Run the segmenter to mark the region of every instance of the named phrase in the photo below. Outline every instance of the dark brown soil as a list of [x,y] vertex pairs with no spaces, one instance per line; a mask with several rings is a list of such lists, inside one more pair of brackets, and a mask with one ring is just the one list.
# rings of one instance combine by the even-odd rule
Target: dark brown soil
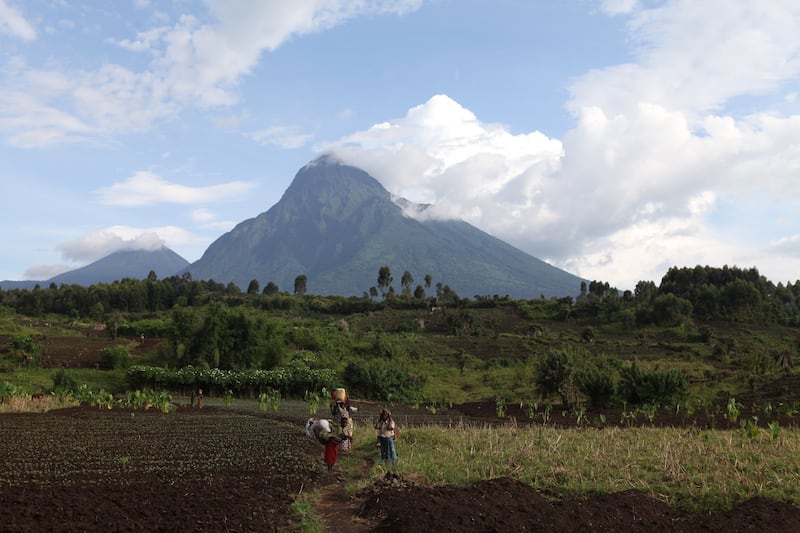
[[[141,339],[121,338],[113,339],[110,333],[106,330],[98,330],[82,328],[75,328],[72,333],[68,335],[55,329],[51,332],[49,327],[43,327],[40,322],[39,334],[33,335],[33,340],[40,346],[41,363],[43,368],[99,368],[102,349],[118,346],[125,346],[129,349],[131,357],[135,358],[141,356],[151,354],[163,339],[151,338]],[[0,346],[8,346],[8,336],[0,336]],[[0,353],[7,356],[10,350],[6,348],[6,354]]]
[[[731,533],[747,531],[772,532],[800,531],[800,507],[759,497],[743,503],[731,511],[707,514],[684,514],[642,492],[632,491],[580,500],[551,501],[529,486],[509,478],[490,479],[465,487],[428,487],[415,478],[390,473],[348,499],[343,489],[346,480],[339,471],[309,479],[307,470],[296,470],[301,478],[293,482],[258,462],[179,474],[169,471],[150,473],[132,469],[129,476],[117,472],[113,482],[91,474],[91,468],[81,471],[68,484],[56,476],[48,483],[46,472],[37,471],[38,483],[9,483],[0,478],[0,532],[57,531],[208,531],[296,531],[297,521],[289,507],[301,491],[318,491],[317,512],[329,531],[480,532],[533,531],[563,532],[584,531],[626,531],[671,532],[724,531]],[[65,426],[83,425],[86,420],[106,424],[109,417],[132,417],[126,410],[101,411],[94,408],[76,408],[39,415],[0,415],[0,435],[4,440],[29,437],[9,434],[6,428],[19,426],[18,418],[31,418],[31,428],[62,420]],[[183,434],[204,423],[207,431],[223,420],[219,411],[182,409],[166,416],[150,411],[135,416],[160,417]],[[146,443],[115,451],[111,455],[147,453]],[[158,448],[160,437],[151,435],[154,455],[175,453]],[[307,461],[318,462],[317,449],[311,445]],[[295,434],[293,426],[277,421],[291,433]],[[17,446],[5,446],[5,453],[13,454]],[[303,432],[299,422],[296,433]],[[174,462],[170,455],[164,463]],[[225,446],[237,446],[232,440]],[[254,423],[246,419],[247,428]]]
[[217,472],[211,480],[171,479],[148,475],[139,475],[127,485],[88,482],[59,487],[39,486],[10,488],[0,485],[0,532],[23,532],[136,531],[189,532],[194,531],[269,531],[289,527],[290,519],[288,509],[293,497],[281,486],[273,486],[268,479],[257,471],[244,472],[228,469]]
[[499,478],[479,482],[467,487],[427,487],[406,481],[399,474],[388,474],[386,478],[366,490],[362,495],[365,499],[360,512],[361,516],[379,520],[373,531],[436,532],[501,532],[544,531],[552,532],[605,531],[689,532],[708,531],[742,532],[747,531],[774,532],[800,531],[800,508],[793,505],[760,498],[751,499],[728,512],[705,514],[688,514],[679,512],[641,492],[632,491],[580,500],[549,501],[531,487],[509,478]]
[[[297,520],[289,508],[299,493],[320,486],[321,465],[315,468],[316,448],[303,434],[303,428],[255,415],[248,416],[212,409],[180,409],[172,413],[79,407],[38,414],[0,414],[0,515],[0,532],[158,531],[163,532],[228,531],[251,532],[293,530]],[[20,471],[28,473],[24,479],[17,477]]]

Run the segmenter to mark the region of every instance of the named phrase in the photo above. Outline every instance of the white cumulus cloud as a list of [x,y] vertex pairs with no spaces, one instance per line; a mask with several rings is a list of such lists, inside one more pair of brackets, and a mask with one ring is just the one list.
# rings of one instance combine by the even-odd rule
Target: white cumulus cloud
[[23,276],[25,280],[36,280],[40,281],[49,279],[60,274],[74,269],[76,267],[65,264],[48,264],[38,263],[33,265],[25,270]]
[[96,191],[101,203],[108,205],[131,206],[141,206],[165,203],[192,204],[211,203],[239,197],[255,187],[254,183],[235,181],[210,186],[194,187],[172,183],[149,171],[138,171],[127,179]]
[[36,31],[19,10],[5,0],[0,0],[0,34],[4,33],[28,41],[35,40],[37,36]]
[[266,144],[278,146],[282,148],[289,149],[299,148],[306,145],[313,139],[313,135],[302,131],[299,127],[287,126],[274,126],[252,132],[246,135],[257,143]]
[[[778,0],[769,3],[677,0],[655,4],[617,1],[604,3],[605,13],[627,16],[635,62],[590,71],[573,81],[568,106],[575,118],[574,127],[558,140],[539,132],[513,133],[502,125],[487,123],[446,95],[439,95],[395,118],[320,147],[371,173],[393,193],[415,201],[436,203],[432,213],[466,220],[540,258],[582,276],[611,282],[622,289],[632,289],[638,280],[659,280],[670,266],[716,265],[755,266],[772,280],[798,279],[800,261],[795,247],[800,231],[796,211],[800,206],[800,115],[780,113],[770,105],[793,93],[800,70],[800,3]],[[744,109],[737,96],[753,96]]]
[[84,264],[93,262],[115,252],[123,250],[138,250],[155,251],[164,246],[172,248],[197,242],[199,238],[182,228],[171,226],[148,228],[139,228],[119,225],[109,227],[60,244],[58,248],[64,259]]
[[[131,36],[108,40],[111,44],[134,53],[148,54],[145,68],[107,62],[97,68],[74,69],[49,63],[45,66],[7,64],[0,86],[0,102],[27,94],[31,101],[21,108],[13,105],[0,107],[0,131],[9,143],[23,147],[39,147],[59,143],[82,141],[114,134],[145,131],[158,120],[175,117],[188,108],[230,106],[238,101],[237,88],[240,79],[250,73],[265,52],[273,51],[291,38],[332,28],[349,20],[366,15],[401,14],[417,9],[423,0],[298,0],[290,2],[253,2],[249,0],[206,0],[207,11],[195,15],[183,14],[174,23],[145,29]],[[35,39],[35,33],[19,10],[0,0],[0,31],[25,39]],[[267,133],[268,142],[291,148],[308,141],[302,134],[274,135]],[[62,78],[67,82],[56,88],[44,80],[48,78]]]

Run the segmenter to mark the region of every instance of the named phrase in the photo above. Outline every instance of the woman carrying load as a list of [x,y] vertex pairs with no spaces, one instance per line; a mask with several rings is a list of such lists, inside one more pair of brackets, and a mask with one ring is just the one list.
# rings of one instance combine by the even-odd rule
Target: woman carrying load
[[352,413],[357,411],[356,407],[352,406],[347,392],[344,388],[338,388],[333,391],[332,396],[331,413],[334,421],[341,429],[341,441],[339,445],[339,450],[343,452],[348,452],[351,448],[352,444],[353,426]]

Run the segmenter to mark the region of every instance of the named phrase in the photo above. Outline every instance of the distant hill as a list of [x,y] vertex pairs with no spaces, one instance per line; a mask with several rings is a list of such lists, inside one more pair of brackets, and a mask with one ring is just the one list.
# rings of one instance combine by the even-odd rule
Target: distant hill
[[264,213],[244,221],[212,243],[200,259],[186,268],[193,278],[224,283],[233,282],[244,290],[253,278],[263,287],[271,280],[282,290],[292,292],[297,275],[304,274],[308,277],[307,292],[317,294],[360,295],[376,284],[379,267],[390,266],[396,292],[400,292],[400,279],[404,271],[409,271],[415,279],[412,289],[423,284],[425,275],[430,274],[434,283],[447,285],[461,296],[506,295],[516,298],[527,298],[578,295],[582,279],[539,260],[462,221],[421,221],[407,216],[379,182],[362,170],[346,165],[326,156],[311,162],[299,171],[279,202]]
[[15,281],[9,280],[0,281],[0,289],[7,291],[17,289],[33,289],[38,283],[41,287],[45,283],[44,281],[28,280]]
[[32,288],[37,284],[44,288],[54,282],[57,286],[63,284],[73,284],[88,286],[99,283],[108,283],[125,278],[144,279],[152,269],[160,278],[168,277],[181,271],[190,263],[166,246],[159,249],[154,251],[136,250],[124,250],[115,252],[86,266],[60,274],[49,279],[41,281],[0,281],[0,288],[6,290]]

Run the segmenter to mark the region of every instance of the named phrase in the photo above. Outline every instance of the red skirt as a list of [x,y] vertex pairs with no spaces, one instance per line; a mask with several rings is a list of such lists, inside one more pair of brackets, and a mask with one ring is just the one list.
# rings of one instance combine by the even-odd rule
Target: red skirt
[[339,450],[338,444],[335,440],[331,439],[327,443],[325,449],[325,463],[328,465],[335,465],[338,458]]

